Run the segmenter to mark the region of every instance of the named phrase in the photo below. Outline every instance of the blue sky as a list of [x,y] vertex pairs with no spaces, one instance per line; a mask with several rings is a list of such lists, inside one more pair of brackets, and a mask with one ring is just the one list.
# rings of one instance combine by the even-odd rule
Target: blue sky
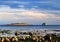
[[20,22],[18,23],[25,22],[31,24],[33,24],[38,25],[44,23],[42,22],[46,22],[48,24],[56,25],[60,25],[59,21],[60,23],[60,0],[0,0],[0,24],[7,24],[12,23],[16,23]]

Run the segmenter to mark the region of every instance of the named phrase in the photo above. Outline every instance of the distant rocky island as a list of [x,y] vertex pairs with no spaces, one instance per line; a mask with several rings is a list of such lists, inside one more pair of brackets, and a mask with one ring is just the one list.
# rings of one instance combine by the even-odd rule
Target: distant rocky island
[[[24,23],[13,23],[9,24],[6,24],[6,26],[32,26],[32,24]],[[39,26],[46,26],[46,23],[43,23]],[[33,26],[35,26],[34,24]]]
[[36,25],[25,23],[10,23],[12,24],[7,24],[4,26],[60,26],[60,25],[46,25],[46,23],[42,23],[41,25]]
[[42,23],[42,26],[46,26],[46,23]]
[[25,23],[10,23],[12,24],[7,24],[7,26],[26,26],[31,24]]

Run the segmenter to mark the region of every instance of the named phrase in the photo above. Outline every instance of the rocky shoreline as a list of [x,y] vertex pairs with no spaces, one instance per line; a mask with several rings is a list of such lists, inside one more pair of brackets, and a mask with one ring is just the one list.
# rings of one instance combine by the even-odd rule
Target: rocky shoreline
[[[29,42],[27,41],[32,42],[56,42],[54,41],[60,42],[60,32],[57,30],[59,33],[58,33],[54,30],[40,30],[28,31],[22,31],[14,30],[16,31],[8,30],[0,30],[0,36],[1,40],[0,40],[1,42],[2,40],[5,41],[6,39],[6,42],[8,41],[11,42]],[[13,39],[14,39],[14,40],[13,41]],[[3,40],[3,39],[4,39],[4,40]]]

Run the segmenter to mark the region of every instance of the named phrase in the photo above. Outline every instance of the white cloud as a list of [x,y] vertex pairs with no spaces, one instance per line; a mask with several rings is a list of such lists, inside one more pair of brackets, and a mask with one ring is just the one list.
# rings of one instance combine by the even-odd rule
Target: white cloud
[[[39,12],[37,11],[39,10],[32,9],[34,10],[30,9],[32,10],[28,10],[21,8],[13,9],[9,7],[5,6],[1,6],[3,7],[0,7],[0,20],[4,21],[4,20],[8,21],[6,20],[11,21],[20,21],[21,23],[21,21],[25,22],[29,22],[32,23],[33,21],[33,24],[37,23],[38,24],[42,22],[45,22],[49,24],[49,23],[57,22],[58,19],[60,22],[60,16],[56,16],[55,14],[47,14]],[[52,22],[50,22],[50,21],[51,21]]]
[[23,11],[27,11],[23,8],[19,8],[15,9],[10,7],[6,5],[1,5],[0,8],[0,12],[14,12],[18,11],[16,12]]
[[26,7],[24,5],[19,5],[18,7],[22,8]]
[[26,4],[30,4],[32,2],[27,2],[15,1],[6,1],[3,3],[10,4],[24,4],[25,5]]

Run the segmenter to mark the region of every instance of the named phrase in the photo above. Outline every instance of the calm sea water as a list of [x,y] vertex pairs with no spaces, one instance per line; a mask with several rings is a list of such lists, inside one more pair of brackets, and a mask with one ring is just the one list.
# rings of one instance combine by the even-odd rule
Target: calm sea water
[[0,26],[0,30],[25,30],[36,29],[48,30],[60,30],[60,26]]

